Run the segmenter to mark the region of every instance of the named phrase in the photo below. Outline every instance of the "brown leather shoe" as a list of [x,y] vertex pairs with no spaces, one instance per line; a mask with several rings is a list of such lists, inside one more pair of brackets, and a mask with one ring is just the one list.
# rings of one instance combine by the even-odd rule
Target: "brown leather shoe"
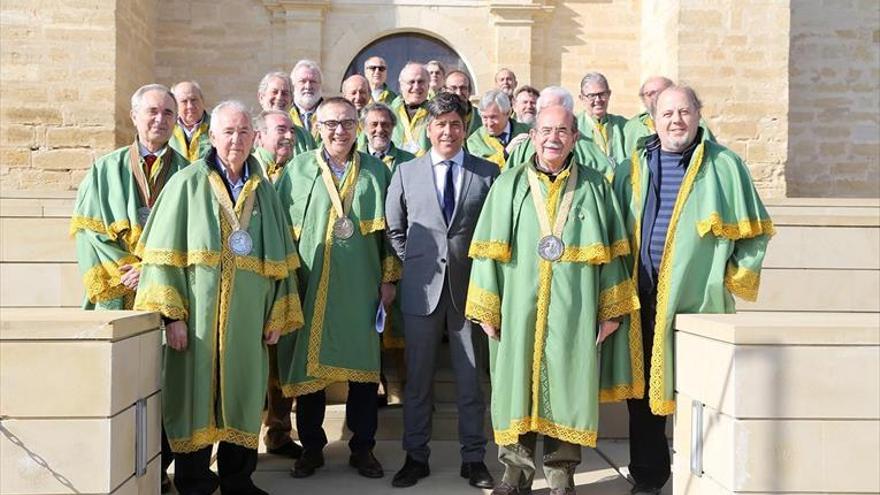
[[357,470],[360,475],[368,478],[381,478],[385,475],[383,469],[380,463],[376,458],[371,450],[365,451],[352,453],[349,460],[349,465],[357,469]]

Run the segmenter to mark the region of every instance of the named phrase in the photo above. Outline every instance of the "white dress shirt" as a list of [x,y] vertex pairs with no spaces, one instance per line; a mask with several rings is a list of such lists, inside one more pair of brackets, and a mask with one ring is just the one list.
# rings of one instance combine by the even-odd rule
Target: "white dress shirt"
[[[448,159],[442,158],[432,147],[430,154],[434,176],[435,186],[438,201],[442,212],[443,204],[443,194],[446,184],[446,175],[448,165],[440,163]],[[459,152],[450,159],[453,163],[452,168],[453,184],[456,202],[460,194],[462,182],[462,171],[464,156],[464,151],[459,149]]]

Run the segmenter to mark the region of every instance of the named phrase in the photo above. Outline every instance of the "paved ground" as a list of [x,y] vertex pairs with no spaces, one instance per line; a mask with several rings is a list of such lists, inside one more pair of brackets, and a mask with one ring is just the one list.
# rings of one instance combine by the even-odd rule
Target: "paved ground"
[[[454,441],[432,441],[431,475],[410,488],[400,489],[391,487],[390,483],[394,473],[402,466],[405,457],[398,441],[378,441],[375,451],[377,457],[385,468],[385,478],[373,480],[361,477],[347,464],[349,451],[345,441],[335,441],[325,448],[326,465],[312,477],[305,479],[294,479],[288,474],[293,461],[261,452],[257,472],[254,477],[255,483],[263,489],[273,494],[323,494],[332,495],[350,493],[358,495],[466,495],[489,494],[490,490],[481,490],[471,487],[459,475],[460,458],[458,454],[458,444]],[[575,476],[578,495],[624,495],[629,493],[630,484],[624,477],[626,473],[625,465],[628,459],[626,441],[599,441],[598,449],[584,449],[582,462]],[[495,477],[500,480],[502,469],[496,459],[497,451],[490,441],[490,450],[487,454],[487,464]],[[539,469],[533,486],[535,495],[542,495],[548,492],[543,476]],[[664,491],[665,495],[671,494],[671,481]]]

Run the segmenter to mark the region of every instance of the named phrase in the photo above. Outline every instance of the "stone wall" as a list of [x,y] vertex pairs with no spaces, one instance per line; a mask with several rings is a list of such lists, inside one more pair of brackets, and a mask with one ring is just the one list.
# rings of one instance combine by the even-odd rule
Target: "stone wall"
[[116,12],[102,0],[79,0],[75,2],[36,2],[28,0],[4,0],[2,7],[2,28],[0,32],[0,180],[0,188],[18,190],[66,190],[75,188],[94,158],[116,146],[115,123],[114,77],[116,70]]
[[791,15],[791,44],[789,101],[791,109],[786,176],[789,195],[796,196],[847,197],[880,197],[880,92],[877,85],[880,80],[880,7],[875,0],[864,1],[798,2]]

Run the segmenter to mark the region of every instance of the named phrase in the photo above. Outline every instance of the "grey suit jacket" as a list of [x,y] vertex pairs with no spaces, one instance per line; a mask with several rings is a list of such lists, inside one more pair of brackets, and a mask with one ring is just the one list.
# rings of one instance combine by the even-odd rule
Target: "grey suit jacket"
[[464,152],[461,186],[450,225],[446,225],[437,197],[430,153],[411,161],[400,164],[394,174],[386,195],[386,233],[394,250],[403,263],[403,273],[397,291],[403,313],[424,316],[431,314],[437,306],[445,283],[448,283],[453,303],[463,314],[472,260],[467,255],[475,227],[490,187],[500,172],[497,165]]

